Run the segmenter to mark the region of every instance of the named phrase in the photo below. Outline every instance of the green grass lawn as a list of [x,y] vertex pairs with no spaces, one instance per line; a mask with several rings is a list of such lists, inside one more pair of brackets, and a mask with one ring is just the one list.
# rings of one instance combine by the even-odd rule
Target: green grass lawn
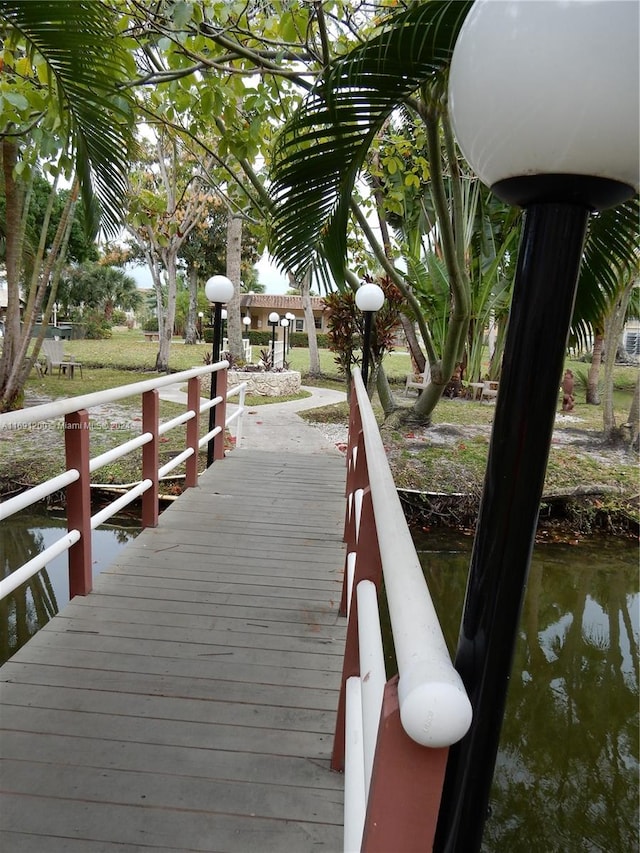
[[[141,331],[117,328],[109,340],[82,340],[66,341],[64,345],[65,355],[72,355],[87,368],[112,368],[128,371],[153,371],[159,344],[144,341]],[[169,364],[171,369],[178,371],[204,364],[206,356],[211,353],[211,345],[203,343],[186,346],[181,338],[174,338],[171,347]],[[410,360],[407,352],[396,352],[385,357],[385,367],[390,378],[404,379],[410,368]],[[287,360],[291,369],[300,371],[303,375],[309,372],[309,353],[308,348],[291,348]],[[333,353],[326,349],[319,351],[321,371],[326,376],[340,380]],[[253,346],[253,363],[258,360],[261,347]]]
[[[116,330],[111,339],[99,341],[85,340],[65,342],[65,353],[83,364],[83,377],[77,369],[73,380],[55,375],[39,377],[33,372],[28,382],[27,393],[32,401],[75,396],[148,379],[158,375],[153,371],[158,343],[145,343],[139,330]],[[489,440],[483,436],[461,440],[453,447],[411,448],[412,437],[399,433],[388,437],[395,447],[395,472],[398,484],[411,488],[429,487],[428,483],[438,483],[439,489],[456,491],[481,479]],[[11,469],[10,479],[14,482],[37,482],[64,469],[60,443],[50,436],[19,431],[0,437],[0,462],[5,470]],[[95,416],[97,427],[92,432],[92,456],[139,433],[140,398],[136,396],[113,405]],[[552,489],[587,482],[599,482],[603,473],[594,462],[566,447],[552,447],[547,486]],[[466,426],[491,426],[495,405],[444,399],[435,408],[434,425],[449,424],[462,428]],[[289,357],[290,367],[302,372],[304,381],[344,389],[331,351],[320,350],[322,378],[314,381],[305,376],[309,368],[308,349],[294,348]],[[562,420],[561,426],[597,434],[602,431],[602,408],[586,404],[583,384],[576,382],[576,404],[570,418]],[[624,423],[628,415],[636,374],[636,367],[617,367],[615,386],[615,411],[617,423]],[[177,338],[171,346],[170,367],[176,371],[202,365],[210,350],[209,344],[186,345]],[[385,367],[401,404],[412,405],[402,394],[405,378],[410,369],[410,360],[406,351],[386,355]],[[100,471],[99,479],[106,483],[129,482],[139,478],[139,452]],[[349,417],[346,403],[315,410],[306,415],[314,421],[345,423]],[[167,433],[161,444],[161,464],[184,448],[184,426]],[[637,482],[633,459],[609,468],[609,480],[620,487]],[[184,407],[162,401],[160,418],[167,420],[183,411]],[[577,378],[586,373],[589,364],[567,361]],[[252,408],[262,403],[280,402],[273,398],[249,397],[246,403]],[[129,420],[124,429],[105,429],[104,424]],[[381,423],[383,419],[378,402],[374,397],[374,407]],[[206,418],[202,418],[201,435],[206,431]],[[254,347],[254,362],[258,356],[259,347]]]

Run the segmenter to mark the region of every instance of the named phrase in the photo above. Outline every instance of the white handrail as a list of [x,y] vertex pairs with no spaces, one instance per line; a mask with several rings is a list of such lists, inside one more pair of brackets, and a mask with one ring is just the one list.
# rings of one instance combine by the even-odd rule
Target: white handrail
[[67,550],[82,538],[79,530],[73,530],[66,533],[51,545],[22,566],[0,581],[0,601],[12,592],[19,586],[38,572],[49,562]]
[[88,409],[92,407],[179,383],[183,383],[192,378],[226,369],[230,365],[226,360],[212,365],[206,365],[169,375],[87,394],[60,400],[26,409],[0,414],[0,431],[13,429],[63,416],[82,409]]
[[[78,411],[179,383],[228,368],[228,362],[222,361],[215,364],[191,369],[175,374],[57,401],[39,406],[0,415],[0,430],[16,429],[58,418]],[[0,583],[0,600],[42,569],[50,559],[67,550],[81,538],[79,530],[72,530]],[[6,518],[78,480],[81,472],[71,469],[0,504],[0,519]],[[151,488],[154,481],[147,477],[89,519],[89,523],[92,530]],[[151,432],[146,432],[89,460],[89,474],[152,441],[154,436]],[[161,435],[192,420],[198,413],[189,410],[157,427],[157,434]],[[159,479],[194,455],[194,449],[189,447],[161,467],[155,474]],[[242,383],[227,393],[226,398],[236,393],[240,393],[240,405],[237,412],[225,419],[227,425],[231,420],[238,419],[238,433],[241,428],[246,383]],[[202,447],[222,431],[222,426],[217,426],[200,440],[197,447]],[[200,407],[201,413],[224,401],[221,395],[204,403]]]
[[75,469],[69,469],[63,473],[39,485],[1,503],[0,504],[0,520],[7,518],[58,491],[64,488],[79,479],[80,473]]
[[153,484],[150,479],[146,479],[127,491],[124,495],[113,501],[106,507],[91,517],[91,529],[94,530],[122,509],[123,509],[149,489]]
[[377,424],[360,373],[355,369],[353,386],[359,406],[367,458],[370,487],[399,675],[398,692],[402,725],[407,734],[418,743],[431,747],[448,746],[460,740],[469,728],[472,716],[472,708],[460,676],[453,666],[397,493]]
[[121,458],[134,450],[139,448],[150,442],[153,438],[152,433],[146,432],[122,444],[91,459],[89,465],[89,472],[93,473],[108,464]]
[[382,636],[381,631],[376,588],[374,583],[368,580],[362,580],[356,589],[358,614],[359,648],[359,661],[361,677],[365,793],[368,798],[386,678]]

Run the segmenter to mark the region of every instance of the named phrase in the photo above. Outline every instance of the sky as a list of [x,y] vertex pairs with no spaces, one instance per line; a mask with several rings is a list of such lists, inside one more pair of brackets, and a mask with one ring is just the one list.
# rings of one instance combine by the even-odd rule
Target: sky
[[[268,256],[265,252],[260,260],[256,265],[258,271],[260,283],[265,284],[265,293],[270,294],[285,294],[289,288],[289,284],[286,276],[280,272],[270,260]],[[127,268],[127,273],[134,278],[138,287],[142,289],[151,289],[153,286],[151,275],[146,266],[131,266]]]

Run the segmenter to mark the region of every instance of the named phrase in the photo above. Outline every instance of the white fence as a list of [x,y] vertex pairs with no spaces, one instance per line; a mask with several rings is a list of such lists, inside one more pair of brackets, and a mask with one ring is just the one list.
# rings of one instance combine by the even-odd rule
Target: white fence
[[[349,438],[345,536],[347,551],[342,608],[349,620],[333,767],[345,771],[345,851],[432,849],[448,748],[463,737],[471,724],[472,708],[458,672],[454,669],[394,483],[380,434],[359,371],[354,371]],[[377,597],[383,580],[388,603],[398,675],[387,682]]]

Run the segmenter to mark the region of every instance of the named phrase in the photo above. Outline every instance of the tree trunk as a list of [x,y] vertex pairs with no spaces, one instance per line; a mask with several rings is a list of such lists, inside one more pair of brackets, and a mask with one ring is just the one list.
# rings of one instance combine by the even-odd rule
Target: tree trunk
[[639,450],[640,423],[640,373],[638,373],[635,386],[634,393],[628,417],[628,426],[630,429],[630,446],[637,451]]
[[163,259],[167,278],[167,299],[166,310],[163,317],[158,316],[159,334],[159,347],[155,367],[158,372],[169,372],[170,348],[175,318],[177,290],[177,263],[176,252],[168,251]]
[[310,273],[306,273],[299,285],[304,313],[305,321],[305,325],[308,337],[309,357],[310,362],[309,371],[310,376],[316,377],[321,375],[321,370],[317,340],[317,336],[310,295],[311,281]]
[[416,373],[424,373],[426,365],[426,358],[421,349],[416,336],[414,323],[405,313],[399,313],[400,321],[406,337],[411,361],[413,368]]
[[608,343],[605,349],[605,371],[603,397],[603,422],[604,440],[608,442],[621,438],[615,421],[613,393],[614,389],[614,370],[619,341],[622,335],[628,306],[635,281],[631,279],[625,287],[605,320],[605,339]]
[[604,338],[602,329],[594,328],[594,340],[591,366],[588,373],[586,395],[586,404],[600,405],[599,384],[599,377],[602,358],[602,353],[604,345]]
[[188,269],[187,277],[188,279],[188,288],[189,300],[185,331],[185,345],[194,345],[197,341],[197,295],[198,273],[198,268],[195,264],[191,264]]
[[12,216],[6,216],[5,251],[8,297],[5,325],[5,336],[0,363],[0,392],[1,398],[0,411],[8,411],[19,406],[18,394],[7,386],[20,341],[20,308],[19,285],[22,251],[21,241],[24,196],[14,177],[14,170],[17,160],[18,147],[14,141],[4,138],[2,142],[2,163],[3,167],[6,210],[12,212]]
[[397,409],[394,398],[385,371],[381,364],[378,367],[376,375],[376,388],[380,402],[382,406],[385,418],[392,414]]
[[234,283],[234,294],[232,298],[227,304],[227,325],[228,349],[235,362],[244,361],[244,354],[242,340],[242,330],[240,304],[241,292],[241,261],[242,239],[242,219],[229,213],[227,224],[226,265],[226,275]]

